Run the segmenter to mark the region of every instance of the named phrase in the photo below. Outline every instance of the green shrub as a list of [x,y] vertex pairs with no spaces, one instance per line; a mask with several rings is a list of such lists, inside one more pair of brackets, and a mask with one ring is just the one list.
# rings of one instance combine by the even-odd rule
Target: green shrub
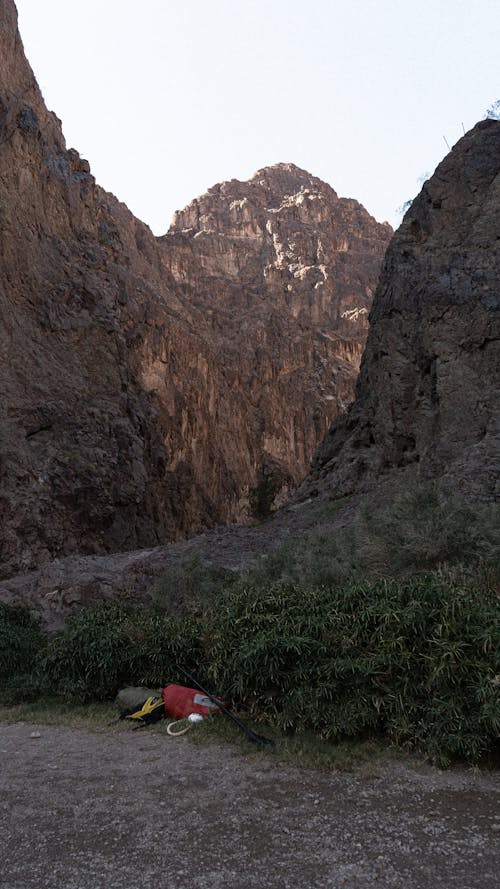
[[100,602],[93,607],[68,620],[63,631],[49,638],[46,656],[42,666],[52,691],[68,699],[77,699],[81,701],[101,700],[114,696],[120,687],[132,684],[159,687],[176,675],[174,664],[178,662],[189,670],[199,668],[202,660],[201,629],[197,620],[179,620],[148,610],[140,610],[130,605],[116,602]]
[[305,592],[315,587],[341,584],[347,581],[381,577],[394,578],[439,571],[445,577],[453,577],[458,584],[470,579],[474,585],[479,579],[491,585],[499,584],[500,574],[500,509],[498,505],[470,504],[457,497],[442,498],[435,483],[423,482],[409,487],[396,496],[390,505],[380,509],[366,508],[360,518],[349,528],[340,530],[323,525],[296,539],[286,540],[261,558],[248,565],[244,578],[249,586],[258,586],[280,581],[297,585]]
[[157,581],[153,589],[153,599],[157,607],[176,617],[199,617],[210,607],[224,585],[231,580],[231,575],[215,566],[204,564],[198,552],[194,552],[182,557],[176,565],[165,571]]
[[365,513],[351,529],[339,531],[322,526],[296,540],[290,539],[248,567],[239,578],[203,564],[198,554],[188,556],[162,577],[155,590],[156,608],[142,609],[118,602],[102,602],[68,620],[63,631],[45,640],[40,628],[25,610],[0,606],[0,671],[5,696],[29,698],[43,688],[68,700],[106,700],[127,684],[157,687],[169,681],[185,683],[174,667],[177,662],[214,691],[248,710],[255,718],[272,720],[281,730],[308,731],[330,740],[384,737],[395,743],[425,752],[433,761],[443,764],[457,758],[477,763],[493,746],[500,728],[498,693],[500,685],[498,617],[499,507],[469,505],[455,497],[444,501],[433,484],[423,484],[403,491],[389,507]]
[[210,631],[209,662],[214,687],[256,715],[272,719],[284,729],[310,730],[330,739],[385,734],[395,742],[425,751],[434,761],[444,763],[457,756],[475,762],[491,748],[500,728],[496,681],[500,670],[498,648],[498,601],[493,591],[451,588],[432,578],[414,580],[350,584],[343,587],[311,590],[306,597],[298,587],[277,583],[268,588],[249,588],[243,585],[228,591],[213,616]]
[[435,482],[422,482],[410,486],[400,493],[388,507],[382,510],[366,509],[355,529],[355,545],[357,561],[368,573],[389,577],[406,575],[435,570],[443,566],[494,564],[498,559],[500,548],[500,506],[470,503],[457,496],[442,496]]
[[35,668],[38,659],[45,648],[45,638],[39,622],[32,616],[27,608],[20,606],[12,606],[0,603],[0,677],[4,680],[10,680],[19,675],[31,674]]

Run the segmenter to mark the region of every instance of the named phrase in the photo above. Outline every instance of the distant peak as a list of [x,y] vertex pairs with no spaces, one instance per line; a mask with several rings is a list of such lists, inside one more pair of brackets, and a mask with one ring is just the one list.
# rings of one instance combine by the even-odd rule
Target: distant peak
[[254,179],[264,174],[280,173],[284,172],[309,178],[314,178],[309,172],[291,162],[278,162],[278,163],[264,167],[256,171],[252,179]]
[[295,191],[301,188],[330,189],[330,186],[304,169],[291,162],[280,162],[257,170],[253,177],[249,180],[249,184],[264,183],[268,183],[270,186],[282,188],[286,186],[291,187]]

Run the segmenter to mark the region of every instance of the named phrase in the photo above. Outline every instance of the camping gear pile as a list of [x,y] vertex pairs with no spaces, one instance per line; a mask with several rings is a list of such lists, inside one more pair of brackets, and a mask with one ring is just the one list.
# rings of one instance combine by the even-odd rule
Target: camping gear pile
[[[223,713],[241,729],[253,744],[274,746],[274,741],[257,734],[247,727],[232,713],[227,709],[223,700],[213,696],[188,673],[178,666],[176,669],[196,685],[196,689],[173,684],[169,684],[160,691],[141,687],[127,687],[118,693],[115,704],[120,713],[120,719],[126,719],[135,722],[136,726],[153,724],[166,716],[175,719],[167,727],[167,733],[172,736],[184,735],[195,723],[202,721],[206,716]],[[173,728],[182,723],[183,727],[179,729]]]
[[171,684],[159,691],[141,687],[127,687],[119,692],[115,701],[115,705],[120,712],[120,718],[132,721],[139,725],[149,725],[157,722],[164,717],[174,718],[178,722],[188,720],[188,725],[181,731],[174,732],[170,730],[174,722],[167,727],[168,734],[183,734],[194,723],[201,720],[209,714],[220,713],[221,700],[204,695],[199,690],[178,685]]

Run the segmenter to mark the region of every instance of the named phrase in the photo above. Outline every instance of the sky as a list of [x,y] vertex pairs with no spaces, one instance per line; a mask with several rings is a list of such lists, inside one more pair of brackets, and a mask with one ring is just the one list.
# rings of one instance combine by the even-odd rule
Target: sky
[[325,180],[343,197],[357,198],[377,219],[399,225],[398,208],[417,193],[422,182],[465,131],[473,126],[500,95],[500,0],[260,0],[44,0],[17,0],[21,35],[46,103],[61,119],[67,144],[89,160],[98,183],[112,192],[159,235],[168,229],[173,214],[219,181],[250,178],[257,169],[280,162],[292,162]]

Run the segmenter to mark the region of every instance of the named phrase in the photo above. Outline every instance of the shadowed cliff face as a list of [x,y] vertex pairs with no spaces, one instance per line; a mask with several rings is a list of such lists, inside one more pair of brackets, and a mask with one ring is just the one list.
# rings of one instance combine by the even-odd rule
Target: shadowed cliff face
[[391,229],[377,224],[355,201],[340,201],[330,188],[289,164],[263,171],[248,183],[223,183],[178,215],[171,232],[159,240],[119,202],[96,185],[87,162],[66,148],[58,119],[47,110],[22,49],[13,1],[0,0],[0,549],[0,576],[33,567],[51,558],[74,552],[102,552],[147,546],[190,534],[210,525],[247,516],[248,490],[271,471],[282,495],[305,474],[312,453],[337,411],[350,401],[366,327],[366,314]]
[[500,122],[486,119],[463,137],[440,165],[415,200],[389,247],[371,313],[371,326],[357,387],[356,399],[346,417],[334,425],[316,455],[313,474],[302,489],[303,496],[325,488],[338,495],[354,491],[404,467],[414,466],[423,477],[441,478],[443,485],[482,500],[499,498],[500,437]]

